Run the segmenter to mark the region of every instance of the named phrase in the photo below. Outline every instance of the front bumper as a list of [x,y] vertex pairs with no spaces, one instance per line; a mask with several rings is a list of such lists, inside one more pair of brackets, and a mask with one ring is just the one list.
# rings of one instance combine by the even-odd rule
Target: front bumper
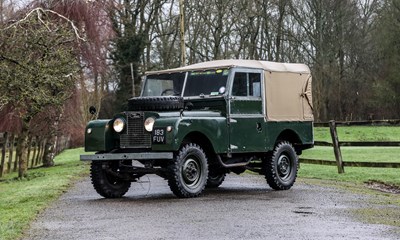
[[99,161],[120,160],[145,160],[168,159],[173,159],[173,153],[171,152],[144,152],[140,153],[110,153],[100,154],[84,155],[80,155],[80,160],[83,161]]

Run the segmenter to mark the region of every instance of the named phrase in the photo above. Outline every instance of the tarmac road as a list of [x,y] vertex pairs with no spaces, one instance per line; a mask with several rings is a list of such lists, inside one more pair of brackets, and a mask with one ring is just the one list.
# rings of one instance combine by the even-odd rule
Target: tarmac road
[[239,176],[230,174],[219,189],[205,191],[201,197],[192,199],[178,199],[170,191],[166,181],[156,176],[144,177],[141,183],[135,183],[123,199],[103,199],[95,192],[88,178],[79,182],[50,207],[40,215],[27,232],[24,239],[53,239],[57,240],[72,239],[102,239],[106,240],[123,239],[217,239],[327,239],[360,239],[365,240],[400,239],[400,228],[358,222],[352,214],[352,209],[363,208],[368,196],[356,194],[332,187],[317,186],[305,183],[296,183],[292,189],[287,191],[274,191],[268,187],[263,177],[247,174]]

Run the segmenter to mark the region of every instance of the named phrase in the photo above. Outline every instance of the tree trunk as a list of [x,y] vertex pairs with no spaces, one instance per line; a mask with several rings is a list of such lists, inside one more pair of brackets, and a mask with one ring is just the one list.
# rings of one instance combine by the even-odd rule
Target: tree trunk
[[4,0],[0,0],[0,24],[2,24],[4,19],[3,10],[3,4]]
[[0,179],[3,175],[3,174],[5,166],[5,161],[6,153],[8,142],[8,134],[6,131],[3,136],[4,139],[2,149],[1,157],[0,172]]
[[31,163],[31,167],[32,169],[35,165],[36,153],[38,145],[39,138],[36,136],[32,138],[34,139],[33,140],[34,144],[32,158]]
[[29,167],[31,152],[32,141],[32,137],[30,134],[28,137],[27,152],[27,166]]
[[186,64],[186,58],[185,39],[185,35],[184,16],[184,1],[182,0],[180,0],[179,4],[180,12],[180,38],[181,62],[180,66],[185,66]]
[[278,3],[278,7],[279,13],[277,30],[276,43],[276,50],[275,61],[280,62],[282,59],[281,52],[282,52],[281,48],[282,38],[283,40],[284,21],[286,6],[286,0],[280,0]]
[[22,128],[21,133],[18,139],[17,148],[17,152],[19,163],[18,176],[19,180],[27,176],[27,169],[28,165],[27,152],[28,136],[29,130],[29,121],[23,120],[22,123]]
[[58,137],[57,136],[59,123],[61,118],[62,118],[62,113],[60,113],[58,117],[55,119],[53,124],[51,127],[50,135],[47,140],[44,146],[43,161],[43,166],[45,167],[49,167],[54,166],[54,158],[57,153],[56,150]]
[[49,167],[54,166],[55,148],[56,150],[55,146],[57,141],[57,136],[51,136],[46,143],[44,148],[43,161],[43,166],[45,167]]
[[14,151],[14,145],[15,137],[14,133],[11,133],[11,136],[9,140],[10,141],[9,156],[7,167],[8,171],[8,173],[11,173],[12,169],[12,163]]

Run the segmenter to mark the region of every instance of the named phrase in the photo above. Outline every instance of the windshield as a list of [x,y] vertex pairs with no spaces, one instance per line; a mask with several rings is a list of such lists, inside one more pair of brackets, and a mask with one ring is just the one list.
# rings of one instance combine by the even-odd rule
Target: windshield
[[[148,75],[144,86],[142,96],[181,96],[183,91],[183,96],[188,97],[194,96],[209,95],[211,96],[225,93],[227,78],[228,78],[229,70],[225,69],[198,71],[187,72],[188,76],[185,84],[184,84],[186,72],[160,74]],[[185,89],[183,90],[183,85],[185,85]]]
[[149,75],[147,76],[142,96],[172,96],[170,95],[180,96],[182,92],[183,85],[185,77],[185,73],[171,73],[167,74],[163,74]]
[[184,96],[190,96],[211,95],[217,95],[225,93],[226,84],[229,72],[227,69],[221,70],[216,70],[196,71],[190,72],[189,71],[184,93]]

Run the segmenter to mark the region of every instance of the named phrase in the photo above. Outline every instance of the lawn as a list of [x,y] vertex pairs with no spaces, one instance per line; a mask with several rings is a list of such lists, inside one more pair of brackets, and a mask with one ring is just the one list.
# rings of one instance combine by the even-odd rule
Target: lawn
[[[400,169],[384,168],[369,168],[345,167],[345,174],[337,174],[337,167],[331,166],[323,166],[307,164],[301,164],[299,172],[299,176],[305,178],[311,178],[335,180],[356,182],[379,181],[400,186]],[[360,127],[337,127],[339,139],[339,141],[400,141],[400,127],[392,127],[384,126],[368,127],[364,126]],[[377,162],[400,162],[400,147],[341,147],[342,155],[344,162],[354,161]],[[318,147],[304,151],[301,157],[304,158],[330,160],[335,161],[335,159],[332,147]],[[326,141],[331,142],[331,137],[329,132],[329,128],[315,128],[315,141]]]
[[88,172],[87,164],[79,161],[79,154],[84,152],[82,148],[65,151],[56,157],[55,162],[56,166],[49,168],[42,168],[30,169],[28,172],[28,178],[23,180],[16,180],[16,174],[6,175],[0,182],[0,239],[4,240],[13,239],[17,239],[37,214],[45,208],[54,200],[58,197],[70,186],[72,182]]

